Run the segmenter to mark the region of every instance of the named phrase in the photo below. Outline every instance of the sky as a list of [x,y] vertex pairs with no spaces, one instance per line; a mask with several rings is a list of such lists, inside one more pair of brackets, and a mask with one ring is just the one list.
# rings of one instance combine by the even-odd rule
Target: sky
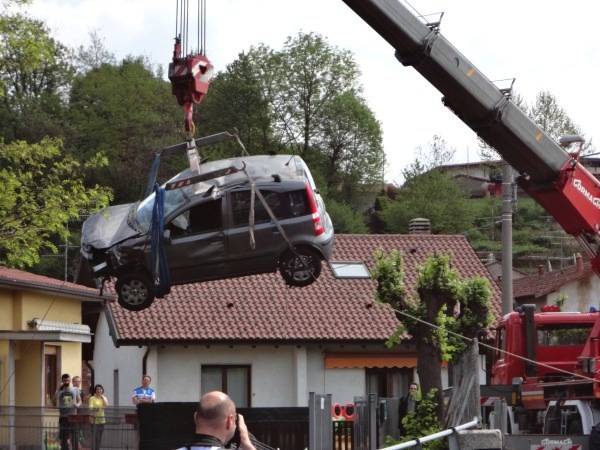
[[[364,98],[382,125],[386,158],[386,180],[401,182],[401,169],[414,160],[416,148],[429,144],[435,134],[442,136],[456,151],[453,163],[471,162],[479,160],[476,135],[440,103],[442,95],[412,68],[403,66],[395,59],[393,48],[340,0],[207,0],[207,54],[217,70],[222,70],[241,52],[256,44],[264,43],[275,49],[281,48],[286,38],[299,32],[318,32],[335,46],[352,51],[360,68]],[[516,78],[515,89],[529,102],[533,102],[541,89],[550,91],[588,138],[597,138],[600,94],[596,84],[600,78],[600,39],[593,24],[600,15],[600,2],[585,0],[559,1],[555,0],[410,0],[410,5],[423,14],[444,12],[441,33],[485,75],[492,80]],[[106,48],[120,58],[130,55],[144,55],[154,64],[166,67],[171,57],[175,27],[175,0],[35,0],[27,9],[32,16],[45,21],[57,39],[72,47],[89,44],[89,32],[95,31],[103,38]],[[198,0],[189,0],[194,7]]]

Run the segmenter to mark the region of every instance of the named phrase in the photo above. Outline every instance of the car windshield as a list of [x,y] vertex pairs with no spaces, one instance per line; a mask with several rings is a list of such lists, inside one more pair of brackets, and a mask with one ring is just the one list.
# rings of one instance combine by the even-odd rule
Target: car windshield
[[[141,231],[145,233],[149,231],[152,218],[152,213],[155,202],[155,194],[154,192],[138,204],[136,211],[135,218],[137,224]],[[167,217],[172,212],[189,201],[189,197],[185,194],[184,189],[175,189],[171,190],[165,191],[164,200],[164,216]]]

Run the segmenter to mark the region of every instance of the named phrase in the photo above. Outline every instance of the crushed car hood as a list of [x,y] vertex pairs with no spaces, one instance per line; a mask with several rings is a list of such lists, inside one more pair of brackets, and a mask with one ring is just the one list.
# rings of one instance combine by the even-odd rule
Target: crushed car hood
[[84,223],[82,229],[82,244],[91,246],[98,249],[108,248],[126,239],[141,234],[128,224],[128,216],[133,203],[113,206],[104,209],[88,218]]

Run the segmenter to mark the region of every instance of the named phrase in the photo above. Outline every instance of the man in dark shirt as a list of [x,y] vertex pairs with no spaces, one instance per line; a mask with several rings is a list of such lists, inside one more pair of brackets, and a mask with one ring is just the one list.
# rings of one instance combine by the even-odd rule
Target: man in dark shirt
[[69,416],[76,414],[76,407],[81,404],[81,399],[78,390],[71,387],[71,379],[69,374],[63,374],[61,378],[62,384],[56,392],[55,396],[56,404],[59,408],[60,413],[59,424],[59,433],[61,444],[61,450],[69,450],[68,440],[71,439],[71,446],[72,450],[78,450],[78,437],[73,425],[69,420]]
[[239,433],[239,443],[237,448],[241,450],[256,450],[250,439],[249,433],[242,416],[236,413],[235,405],[228,395],[219,391],[213,391],[202,396],[194,415],[194,419],[196,426],[196,440],[191,446],[185,447],[179,450],[217,450],[224,449],[226,444],[231,441],[235,434],[237,429]]
[[419,387],[417,383],[412,382],[409,386],[409,393],[400,399],[399,410],[399,424],[400,430],[402,435],[404,435],[404,427],[402,421],[408,414],[416,412],[416,407],[418,403],[419,397],[418,399],[419,393],[418,394]]

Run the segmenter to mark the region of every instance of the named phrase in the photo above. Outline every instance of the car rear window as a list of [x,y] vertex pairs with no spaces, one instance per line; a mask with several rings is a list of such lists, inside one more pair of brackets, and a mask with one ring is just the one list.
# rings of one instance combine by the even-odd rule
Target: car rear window
[[[261,193],[277,219],[285,219],[309,214],[305,190],[301,190],[286,192],[278,192],[261,189]],[[239,226],[248,225],[249,221],[250,203],[250,190],[236,191],[231,194],[232,212],[232,220],[234,226]],[[258,197],[255,200],[255,223],[268,222],[270,218]]]

